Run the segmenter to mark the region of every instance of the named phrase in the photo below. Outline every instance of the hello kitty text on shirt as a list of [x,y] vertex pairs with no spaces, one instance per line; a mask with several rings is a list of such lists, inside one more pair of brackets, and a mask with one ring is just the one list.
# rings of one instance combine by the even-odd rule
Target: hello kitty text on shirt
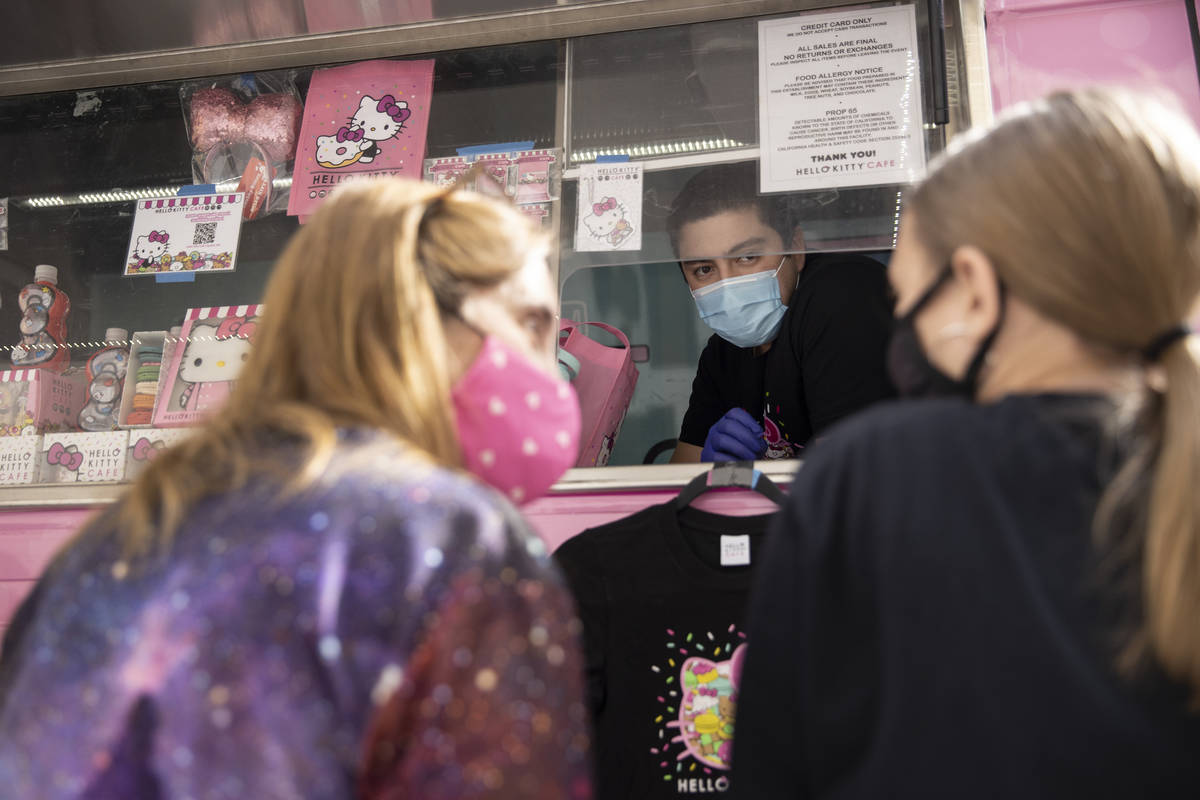
[[374,61],[313,72],[301,126],[288,214],[309,216],[337,185],[347,180],[396,175],[417,179],[421,177],[433,74],[433,60],[411,61]]
[[178,344],[167,367],[167,379],[154,411],[154,427],[177,427],[190,425],[217,411],[227,399],[238,374],[248,356],[261,305],[192,309],[188,311]]
[[575,250],[583,252],[641,250],[643,172],[641,163],[602,163],[581,165],[580,171]]

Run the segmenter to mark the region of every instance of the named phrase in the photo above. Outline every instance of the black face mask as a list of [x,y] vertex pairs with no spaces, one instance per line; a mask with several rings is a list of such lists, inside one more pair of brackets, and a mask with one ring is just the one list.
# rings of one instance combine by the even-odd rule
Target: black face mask
[[899,393],[905,397],[962,396],[973,400],[976,393],[979,374],[1002,323],[1004,311],[1004,292],[1000,284],[1000,314],[995,327],[980,343],[961,379],[955,379],[946,374],[928,360],[915,328],[916,316],[949,280],[952,274],[951,266],[947,265],[902,318],[896,320],[887,355],[888,372]]

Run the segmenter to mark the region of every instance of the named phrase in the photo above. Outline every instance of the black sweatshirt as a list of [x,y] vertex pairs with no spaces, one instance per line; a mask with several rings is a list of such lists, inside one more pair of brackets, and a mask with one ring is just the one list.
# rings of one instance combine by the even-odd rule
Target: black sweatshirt
[[1090,530],[1097,499],[1113,458],[1099,421],[1112,407],[1097,396],[1014,396],[985,407],[952,400],[889,404],[842,425],[812,450],[769,534],[751,600],[748,649],[738,710],[731,796],[761,800],[781,798],[1200,798],[1200,721],[1186,713],[1186,693],[1153,670],[1134,683],[1116,675],[1114,611],[1136,606],[1136,589],[1123,595],[1105,580]]

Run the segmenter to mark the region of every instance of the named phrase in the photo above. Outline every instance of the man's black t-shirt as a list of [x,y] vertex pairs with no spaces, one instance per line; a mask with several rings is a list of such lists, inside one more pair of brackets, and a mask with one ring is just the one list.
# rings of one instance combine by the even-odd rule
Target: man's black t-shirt
[[768,445],[767,458],[794,458],[812,437],[836,421],[879,400],[895,396],[886,372],[886,348],[893,326],[885,266],[870,258],[852,254],[822,254],[808,256],[776,339],[766,354],[756,355],[752,348],[740,348],[714,334],[702,351],[679,441],[702,447],[712,425],[733,408],[741,407],[764,424]]
[[1187,714],[1185,693],[1152,670],[1135,682],[1119,677],[1114,667],[1119,638],[1114,620],[1136,618],[1139,591],[1112,578],[1110,554],[1097,553],[1091,528],[1098,498],[1118,459],[1103,430],[1113,405],[1096,396],[1012,396],[989,406],[949,400],[889,404],[848,422],[811,449],[765,542],[748,620],[750,641],[737,722],[732,795],[745,799],[826,798],[1182,798],[1200,798],[1200,717]]
[[[583,625],[590,705],[596,724],[597,800],[688,797],[728,791],[733,728],[746,637],[742,627],[753,567],[769,516],[727,517],[665,504],[581,534],[565,543],[555,554],[576,597]],[[722,566],[723,561],[750,564]]]

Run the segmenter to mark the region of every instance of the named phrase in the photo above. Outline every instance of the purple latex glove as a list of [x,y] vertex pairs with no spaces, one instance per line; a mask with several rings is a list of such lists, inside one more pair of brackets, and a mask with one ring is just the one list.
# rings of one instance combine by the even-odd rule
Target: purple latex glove
[[762,427],[743,408],[734,408],[728,412],[710,428],[701,455],[701,462],[745,461],[754,460],[765,454],[767,447]]

